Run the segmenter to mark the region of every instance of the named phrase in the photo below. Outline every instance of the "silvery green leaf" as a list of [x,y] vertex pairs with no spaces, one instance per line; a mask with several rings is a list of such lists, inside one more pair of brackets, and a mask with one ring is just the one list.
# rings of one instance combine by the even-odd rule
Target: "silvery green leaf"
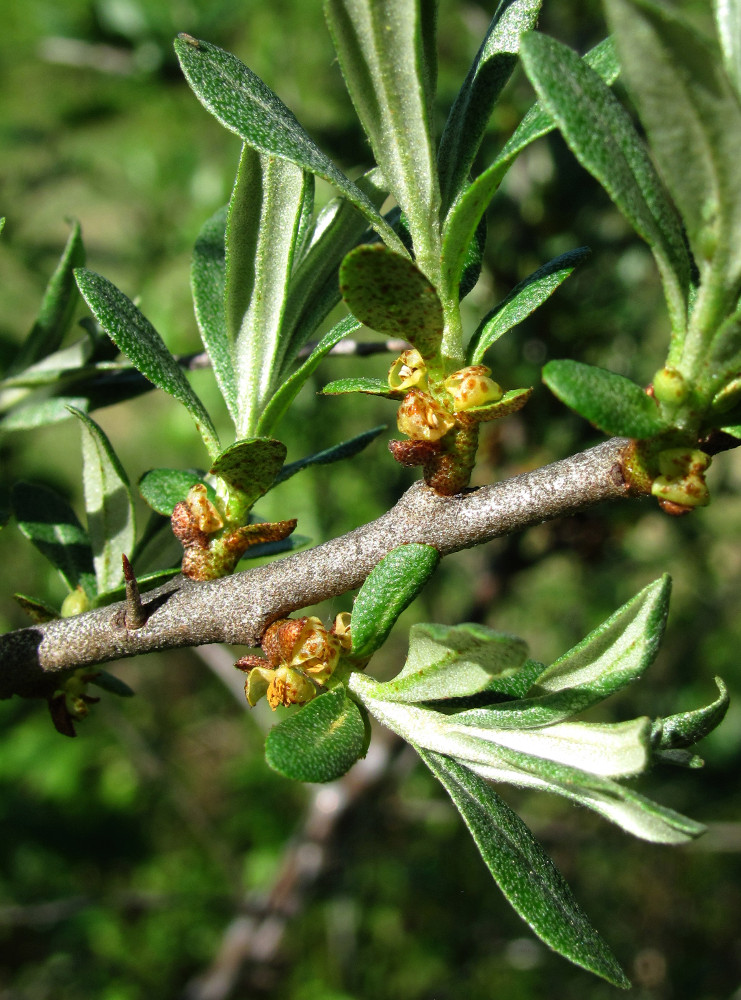
[[281,483],[303,469],[313,465],[330,464],[353,457],[368,446],[380,433],[386,429],[386,425],[380,425],[333,446],[288,464],[284,465],[276,477],[274,486]]
[[716,677],[715,681],[720,696],[713,702],[702,708],[669,716],[655,720],[652,736],[653,745],[662,750],[671,750],[689,747],[702,739],[718,726],[725,716],[730,700],[727,688],[721,678]]
[[429,59],[430,3],[419,0],[325,0],[325,13],[346,85],[385,181],[407,220],[417,260],[422,271],[433,279],[439,270],[440,255],[439,234],[440,194],[429,118],[434,96],[427,91],[434,75],[423,71]]
[[701,36],[690,21],[669,6],[641,0],[610,0],[605,6],[619,52],[626,83],[646,131],[655,160],[682,216],[688,239],[703,278],[700,284],[712,282],[714,297],[718,295],[717,283],[735,297],[741,280],[741,189],[738,183],[738,165],[741,160],[741,101],[726,73],[716,46]]
[[382,645],[399,616],[421,591],[436,568],[440,558],[438,551],[432,546],[413,543],[398,545],[384,556],[369,574],[354,601],[351,622],[352,656],[359,658],[368,657]]
[[486,352],[502,335],[525,319],[545,301],[573,271],[575,267],[583,262],[591,253],[590,248],[582,247],[562,254],[543,265],[516,285],[512,290],[482,321],[472,338],[468,348],[469,364],[480,364]]
[[362,376],[336,380],[324,386],[321,391],[323,395],[331,395],[358,392],[383,396],[393,399],[401,399],[401,394],[391,389],[387,380]]
[[726,72],[735,89],[737,95],[741,101],[741,5],[738,0],[715,0],[715,11],[716,23]]
[[438,154],[441,194],[444,214],[466,183],[494,106],[516,64],[521,33],[536,27],[542,0],[500,0],[485,37],[463,84],[451,108],[441,138]]
[[224,481],[230,490],[225,514],[231,523],[242,523],[248,512],[255,502],[271,488],[285,460],[286,446],[280,441],[269,438],[247,438],[236,442],[216,457],[209,474]]
[[225,236],[226,257],[225,317],[235,367],[237,405],[239,414],[236,430],[239,437],[253,437],[261,414],[276,384],[288,344],[283,329],[283,316],[307,187],[307,174],[291,162],[260,153],[244,145],[229,208]]
[[591,809],[636,837],[653,843],[674,844],[684,843],[701,835],[706,830],[703,825],[653,801],[609,778],[592,775],[578,769],[546,761],[536,762],[521,754],[502,751],[508,760],[499,765],[466,764],[475,772],[490,781],[510,783],[518,787],[552,792]]
[[80,421],[82,438],[83,481],[88,537],[91,545],[98,593],[102,593],[119,585],[123,579],[122,554],[132,555],[136,533],[134,503],[128,478],[108,438],[96,422],[80,411],[72,409],[72,413]]
[[521,56],[524,67],[542,102],[558,125],[566,141],[579,161],[603,186],[617,207],[652,250],[660,273],[674,333],[678,336],[686,329],[688,296],[692,268],[679,218],[626,111],[594,70],[572,50],[551,38],[530,31],[521,41]]
[[19,529],[56,568],[71,591],[80,586],[89,598],[94,598],[96,591],[96,583],[92,552],[87,534],[67,501],[53,490],[42,485],[19,482],[13,486],[11,497],[13,510]]
[[225,302],[226,267],[225,234],[228,206],[223,206],[202,227],[195,244],[191,268],[191,286],[196,317],[203,344],[209,356],[217,382],[232,419],[236,423],[238,416],[237,392],[234,361],[226,323]]
[[[507,171],[520,153],[536,139],[547,134],[557,126],[540,102],[536,102],[527,113],[496,159],[460,194],[447,212],[443,233],[443,259],[445,284],[452,294],[459,287],[466,257],[481,220]],[[583,60],[593,67],[596,73],[609,84],[617,77],[619,70],[612,40],[606,39],[585,55]]]
[[522,640],[493,630],[481,625],[471,624],[449,627],[430,624],[416,624],[410,629],[408,658],[401,672],[392,680],[381,685],[377,695],[388,701],[409,703],[466,697],[487,690],[508,693],[517,687],[518,676],[527,658],[527,644]]
[[422,759],[445,788],[462,816],[488,868],[510,904],[546,944],[570,960],[622,988],[630,985],[612,953],[578,905],[562,876],[524,823],[480,777],[459,762],[420,748],[416,748]]
[[210,417],[198,396],[194,392],[177,362],[165,345],[159,334],[129,298],[104,277],[84,268],[77,268],[75,275],[80,290],[97,321],[123,353],[127,355],[135,367],[151,382],[171,395],[184,405],[194,420],[209,453],[213,457],[219,453],[218,437]]
[[241,137],[243,142],[262,153],[284,159],[327,180],[352,202],[385,241],[399,252],[404,252],[401,242],[364,193],[343,174],[316,145],[293,115],[268,86],[236,57],[205,41],[181,33],[175,41],[175,50],[188,83],[205,108],[227,128]]
[[[341,299],[337,272],[343,257],[368,233],[366,221],[346,198],[338,198],[329,204],[317,218],[309,246],[293,270],[285,309],[284,326],[290,339],[283,358],[282,377],[287,374],[301,348],[315,333],[318,326]],[[374,206],[380,208],[388,193],[379,171],[375,168],[358,179],[357,184],[367,195]]]
[[79,222],[75,222],[57,267],[46,288],[38,316],[31,330],[13,362],[10,371],[17,372],[29,366],[57,350],[71,322],[78,300],[78,293],[74,278],[74,269],[85,265],[85,254]]

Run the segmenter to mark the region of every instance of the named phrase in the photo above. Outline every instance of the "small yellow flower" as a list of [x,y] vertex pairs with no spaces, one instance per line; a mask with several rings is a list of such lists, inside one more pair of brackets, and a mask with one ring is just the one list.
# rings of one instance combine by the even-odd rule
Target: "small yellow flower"
[[274,710],[280,705],[288,706],[294,704],[301,705],[313,699],[317,692],[315,685],[302,671],[284,664],[277,668],[267,689],[267,700],[270,706]]
[[397,418],[397,424],[399,431],[414,440],[437,441],[443,437],[455,424],[455,418],[429,395],[413,388],[406,396],[399,407]]
[[337,614],[332,629],[333,634],[336,636],[343,650],[350,650],[352,645],[351,630],[351,615],[347,612],[342,612]]
[[492,370],[483,365],[475,365],[458,370],[446,378],[443,384],[448,393],[453,397],[453,408],[457,412],[466,410],[501,400],[503,393],[501,387],[489,377]]
[[417,388],[423,390],[427,388],[427,371],[425,363],[419,352],[415,349],[410,349],[403,352],[393,363],[388,373],[388,383],[391,389],[395,391]]

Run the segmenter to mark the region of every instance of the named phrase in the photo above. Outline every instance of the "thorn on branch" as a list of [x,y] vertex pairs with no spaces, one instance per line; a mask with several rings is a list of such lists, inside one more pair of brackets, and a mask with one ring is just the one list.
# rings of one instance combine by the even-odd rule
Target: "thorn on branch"
[[138,629],[144,626],[147,620],[147,614],[144,608],[133,569],[126,555],[122,553],[122,561],[126,594],[123,622],[126,629],[130,631]]

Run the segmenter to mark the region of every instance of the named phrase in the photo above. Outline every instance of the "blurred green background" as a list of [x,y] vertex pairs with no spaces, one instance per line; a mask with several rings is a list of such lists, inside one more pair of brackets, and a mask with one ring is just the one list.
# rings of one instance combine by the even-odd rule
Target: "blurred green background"
[[[448,801],[408,754],[392,748],[390,763],[336,823],[318,875],[269,914],[232,991],[208,994],[192,985],[224,944],[225,930],[250,932],[279,876],[290,885],[291,845],[313,807],[309,841],[298,840],[304,863],[323,836],[316,816],[331,818],[332,801],[269,772],[261,757],[266,714],[248,711],[223,677],[231,658],[186,651],[123,662],[114,668],[138,693],[127,702],[105,697],[72,741],[55,733],[43,706],[14,700],[0,705],[4,733],[0,758],[0,1000],[279,997],[301,1000],[459,1000],[609,998],[615,991],[548,952],[503,902]],[[90,264],[133,296],[176,352],[199,349],[189,294],[189,253],[201,224],[228,197],[240,147],[198,104],[179,74],[170,41],[183,30],[233,50],[272,86],[327,152],[349,172],[367,166],[368,150],[345,95],[318,4],[291,0],[99,0],[5,0],[0,45],[0,119],[5,230],[0,241],[0,362],[28,330],[73,218],[81,220]],[[560,654],[652,578],[670,571],[675,589],[666,641],[647,679],[615,700],[612,718],[676,712],[712,700],[716,672],[738,691],[741,636],[740,458],[726,453],[711,469],[712,506],[685,520],[667,519],[648,501],[601,508],[448,558],[428,591],[407,613],[373,666],[383,677],[395,673],[405,657],[405,626],[416,620],[479,621],[526,637],[541,661]],[[688,849],[646,845],[559,800],[504,791],[538,834],[632,977],[637,997],[737,1000],[741,997],[741,798],[737,777],[741,751],[741,709],[733,705],[725,724],[705,742],[705,772],[656,771],[640,788],[709,825],[709,835]],[[515,166],[491,208],[485,275],[466,303],[470,326],[519,279],[560,251],[587,243],[594,255],[536,315],[498,344],[490,359],[504,387],[539,383],[539,369],[548,358],[572,356],[648,381],[662,360],[667,328],[652,258],[555,135],[534,145]],[[299,531],[320,542],[381,514],[414,477],[390,461],[383,436],[364,455],[340,466],[312,469],[270,493],[259,510],[265,518],[299,516]],[[541,386],[524,412],[488,430],[475,482],[491,482],[596,443],[599,436],[557,404]],[[155,393],[96,413],[134,481],[151,466],[196,467],[206,460],[189,418],[171,399]],[[3,503],[12,482],[25,477],[54,486],[80,508],[79,430],[65,424],[0,440]],[[281,429],[292,460],[394,417],[389,403],[371,399],[322,399],[307,390]],[[441,0],[439,126],[495,7]],[[0,604],[3,630],[27,624],[11,596],[15,589],[57,603],[65,593],[56,576],[10,523],[0,536],[6,586]],[[540,27],[583,51],[604,35],[599,5],[591,0],[546,0]],[[492,158],[533,97],[517,73],[492,121],[480,162]],[[350,373],[383,374],[389,359],[325,361],[313,386]],[[211,410],[224,417],[208,371],[193,377]],[[327,616],[350,607],[350,594],[319,611]],[[276,949],[269,938],[283,920],[286,934]]]

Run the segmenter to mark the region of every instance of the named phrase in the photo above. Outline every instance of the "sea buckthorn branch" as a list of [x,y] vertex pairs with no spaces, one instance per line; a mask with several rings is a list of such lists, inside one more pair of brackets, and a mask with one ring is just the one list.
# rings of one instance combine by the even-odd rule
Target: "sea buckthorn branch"
[[626,439],[614,438],[596,447],[510,479],[447,498],[419,482],[410,488],[390,510],[375,520],[312,549],[257,568],[212,581],[197,582],[178,577],[142,596],[145,624],[132,630],[125,626],[125,602],[18,630],[0,637],[0,696],[48,697],[60,684],[57,674],[154,651],[221,642],[257,647],[268,625],[293,612],[358,587],[381,558],[400,543],[416,542],[434,546],[443,556],[604,501],[635,495],[622,472],[630,444]]

